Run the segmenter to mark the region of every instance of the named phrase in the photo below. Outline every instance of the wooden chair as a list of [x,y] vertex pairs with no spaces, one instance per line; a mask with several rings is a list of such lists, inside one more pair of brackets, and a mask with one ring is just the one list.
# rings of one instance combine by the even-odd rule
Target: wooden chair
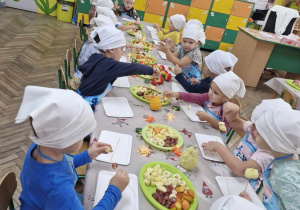
[[286,102],[290,104],[292,108],[295,108],[296,102],[296,100],[294,96],[291,92],[286,89],[284,89],[281,94],[280,97],[281,98]]
[[59,88],[61,89],[65,89],[66,88],[65,79],[64,79],[62,67],[60,68],[62,69],[58,69],[58,78]]
[[1,209],[5,210],[9,208],[9,210],[14,210],[14,206],[12,198],[15,191],[17,187],[17,183],[16,176],[14,172],[10,172],[6,174],[5,174],[1,181],[0,182],[0,209],[3,210]]
[[82,14],[81,19],[79,23],[80,33],[80,38],[83,42],[84,41],[84,37],[85,39],[83,31],[84,29],[84,14],[83,16]]
[[[231,102],[239,106],[239,114],[241,117],[242,110],[242,106],[240,102],[237,98],[233,98],[232,97]],[[226,135],[227,138],[226,143],[227,144],[230,142],[235,132],[231,127],[230,129]]]

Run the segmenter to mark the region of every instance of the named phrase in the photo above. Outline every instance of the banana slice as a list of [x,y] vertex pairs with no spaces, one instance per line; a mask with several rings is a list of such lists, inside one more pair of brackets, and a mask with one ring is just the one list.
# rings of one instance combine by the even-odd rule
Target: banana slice
[[170,172],[168,171],[164,171],[163,174],[163,176],[168,178],[170,176]]

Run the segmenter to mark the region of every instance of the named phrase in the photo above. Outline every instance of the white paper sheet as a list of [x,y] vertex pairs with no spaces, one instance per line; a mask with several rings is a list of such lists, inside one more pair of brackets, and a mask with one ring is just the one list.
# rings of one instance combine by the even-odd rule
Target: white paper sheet
[[127,76],[123,76],[125,77],[121,77],[117,78],[113,84],[114,87],[122,87],[129,88],[130,86],[130,84]]
[[99,155],[96,159],[97,160],[109,163],[117,163],[121,165],[128,165],[130,162],[131,153],[132,145],[132,136],[127,134],[118,133],[105,130],[102,130],[99,137],[97,142],[101,142],[105,143],[110,144],[113,150],[113,152],[107,154],[103,154]]
[[102,101],[105,112],[107,116],[112,117],[132,117],[134,116],[130,106],[128,102],[127,98],[123,97],[105,97],[100,101]]
[[159,40],[158,36],[157,35],[157,31],[156,30],[154,31],[150,31],[152,39],[155,40]]
[[172,91],[175,92],[187,92],[181,85],[181,84],[173,82],[172,83]]
[[[221,191],[222,191],[223,195],[238,195],[245,190],[246,185],[248,181],[246,178],[240,177],[230,177],[216,176],[215,178],[220,187]],[[249,194],[253,201],[253,203],[265,209],[264,205],[262,203],[257,195],[249,183],[246,190],[246,192]]]
[[207,135],[196,133],[195,135],[197,143],[202,154],[203,158],[204,158],[208,160],[216,161],[220,162],[224,162],[222,158],[216,153],[207,151],[208,150],[204,151],[201,145],[210,141],[215,141],[220,143],[225,146],[224,142],[223,141],[220,137],[215,136]]
[[149,32],[153,31],[157,32],[157,30],[151,26],[146,26],[146,27]]
[[[198,115],[197,117],[196,112],[201,111],[205,111],[201,106],[196,104],[185,102],[180,102],[179,104],[180,106],[191,121],[196,122],[206,122],[208,121],[203,121],[199,120]],[[189,108],[190,105],[190,110]]]
[[[138,188],[138,179],[136,175],[132,174],[128,174],[130,179],[130,181],[128,185],[122,193],[122,198],[118,203],[115,208],[115,210],[126,210],[130,209],[133,210],[137,210],[139,209]],[[102,199],[109,184],[110,179],[114,176],[116,172],[115,172],[103,170],[99,172],[97,186],[95,196],[94,206],[96,206],[101,199]]]

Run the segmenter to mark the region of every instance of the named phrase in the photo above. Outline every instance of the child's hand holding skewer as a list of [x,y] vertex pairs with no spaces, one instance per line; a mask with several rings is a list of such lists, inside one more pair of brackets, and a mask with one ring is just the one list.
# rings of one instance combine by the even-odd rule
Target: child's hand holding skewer
[[105,143],[99,142],[93,142],[90,147],[89,146],[88,153],[89,155],[91,160],[93,160],[101,154],[107,154],[112,151],[111,145]]
[[223,146],[223,145],[216,141],[209,141],[211,142],[204,143],[200,146],[205,150],[208,150],[210,152],[216,152],[217,148],[217,147],[222,146]]
[[197,111],[196,114],[198,116],[199,120],[203,121],[207,121],[207,120],[210,116],[207,112],[203,111]]
[[172,97],[179,98],[179,93],[175,92],[170,91],[172,90],[166,90],[163,92],[163,96],[166,97],[170,97],[168,98]]
[[109,185],[113,185],[117,187],[122,193],[124,190],[127,186],[130,180],[130,179],[127,172],[121,169],[119,169],[116,173],[111,179],[109,183]]

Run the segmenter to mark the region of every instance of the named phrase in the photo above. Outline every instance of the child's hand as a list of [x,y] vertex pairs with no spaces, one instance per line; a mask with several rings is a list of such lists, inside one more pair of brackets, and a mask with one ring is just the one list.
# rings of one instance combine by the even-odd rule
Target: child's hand
[[126,48],[133,48],[134,46],[130,43],[127,41],[126,42]]
[[174,97],[174,93],[170,90],[166,90],[163,92],[163,96],[166,97]]
[[109,183],[109,185],[113,185],[117,187],[122,193],[124,190],[127,186],[130,180],[127,172],[121,169],[119,169],[116,173],[111,179]]
[[89,146],[88,153],[89,155],[91,160],[93,160],[101,154],[107,154],[106,150],[105,152],[107,146],[111,148],[110,152],[112,152],[112,150],[111,145],[105,143],[99,142],[93,142],[90,147]]
[[141,24],[139,19],[137,19],[135,23],[136,25],[140,25]]
[[163,42],[159,42],[157,46],[157,48],[160,52],[161,51],[165,53],[167,53],[169,50],[168,46]]
[[158,24],[154,23],[153,25],[153,29],[154,27],[158,32],[160,29],[160,28]]
[[175,65],[174,68],[174,72],[176,75],[182,72],[181,68],[177,65]]
[[223,105],[223,115],[227,117],[225,118],[230,122],[231,122],[238,118],[239,117],[239,113],[240,109],[239,106],[233,103],[229,102],[228,102]]
[[153,76],[155,79],[160,78],[161,74],[159,70],[157,69],[153,69],[154,73],[153,71]]
[[138,30],[138,27],[134,25],[130,26],[129,25],[129,29],[133,29],[134,31]]
[[171,51],[176,51],[177,49],[175,44],[173,40],[169,38],[165,38],[164,41],[168,47]]
[[199,80],[195,78],[191,78],[190,81],[192,84],[198,84],[199,82]]
[[252,202],[252,199],[249,194],[245,191],[244,191],[240,193],[239,196],[251,202]]
[[207,112],[203,111],[198,111],[196,114],[201,121],[207,121],[207,120],[210,116]]
[[208,150],[210,152],[216,152],[216,148],[221,145],[219,144],[221,143],[214,141],[209,141],[211,142],[204,143],[200,146],[205,150]]

